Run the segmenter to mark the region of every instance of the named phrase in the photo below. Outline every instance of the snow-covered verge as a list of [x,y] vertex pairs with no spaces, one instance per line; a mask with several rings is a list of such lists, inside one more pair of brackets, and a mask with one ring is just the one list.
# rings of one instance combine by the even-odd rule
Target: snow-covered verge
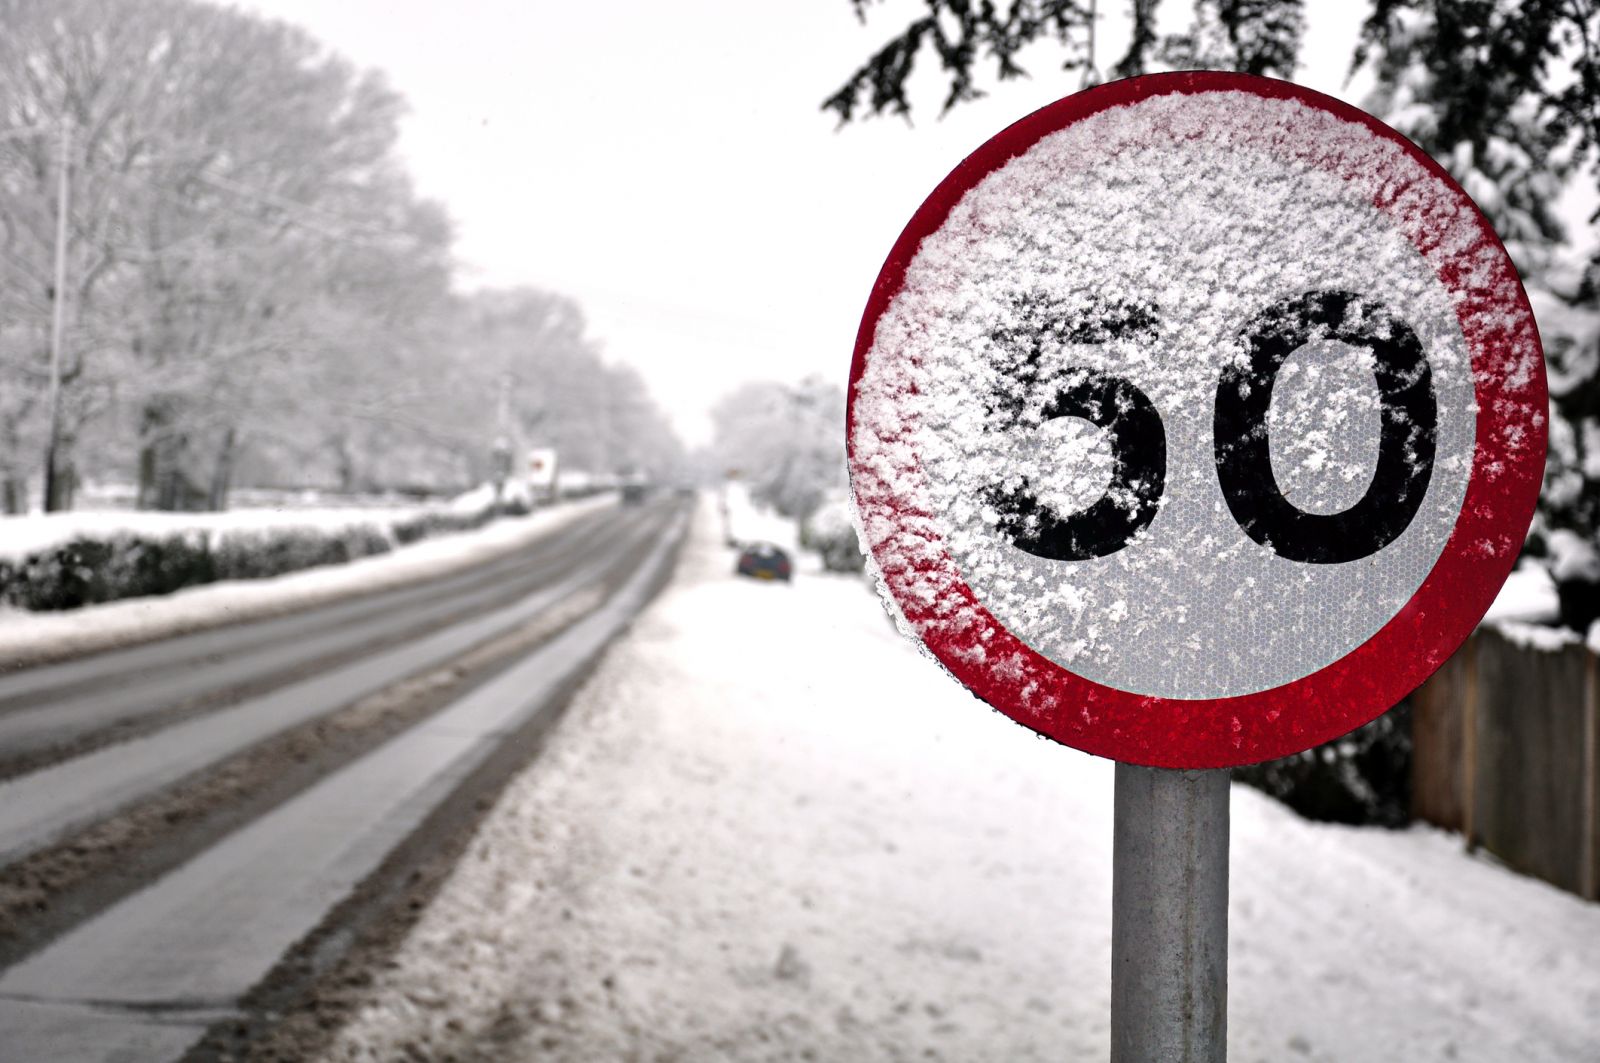
[[[737,580],[716,514],[706,508],[672,585],[606,658],[537,762],[508,789],[391,966],[376,974],[368,1005],[325,1051],[325,1059],[490,1058],[501,1060],[1104,1060],[1108,1054],[1111,765],[1038,739],[967,696],[899,636],[857,579],[802,574],[791,587]],[[1230,1059],[1254,1061],[1566,1061],[1600,1058],[1600,908],[1461,852],[1458,839],[1424,827],[1398,832],[1309,824],[1253,790],[1234,788]]]
[[516,483],[500,494],[490,484],[448,502],[404,507],[353,507],[234,510],[222,513],[77,511],[0,518],[0,606],[44,612],[171,593],[190,587],[231,580],[262,579],[381,554],[422,539],[473,530],[504,514],[524,515],[535,506],[525,487]]
[[513,551],[590,511],[615,504],[615,496],[608,494],[543,510],[524,517],[506,517],[475,531],[443,536],[344,564],[320,567],[269,579],[224,581],[186,589],[173,594],[125,600],[58,613],[31,613],[18,610],[0,611],[0,669],[84,654],[223,624],[277,615],[354,594],[379,590],[453,572]]
[[441,507],[410,506],[374,508],[238,509],[215,513],[96,510],[0,517],[0,561],[16,562],[78,539],[102,541],[118,537],[163,538],[178,536],[201,536],[214,541],[241,536],[257,536],[283,531],[313,531],[333,534],[355,528],[370,528],[382,534],[397,524],[437,510]]
[[757,503],[752,497],[748,485],[738,480],[727,480],[719,489],[717,499],[723,536],[726,541],[739,543],[770,542],[792,553],[799,550],[799,526],[797,522]]

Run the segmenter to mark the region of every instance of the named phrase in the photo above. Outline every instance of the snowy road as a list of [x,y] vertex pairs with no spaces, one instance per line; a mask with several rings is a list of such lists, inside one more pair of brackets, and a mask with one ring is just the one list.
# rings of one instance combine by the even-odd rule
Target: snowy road
[[[1111,771],[1108,764],[1041,741],[971,699],[899,638],[860,581],[802,571],[793,588],[737,580],[708,506],[670,588],[615,647],[576,699],[543,755],[500,799],[443,889],[394,957],[337,1000],[350,1021],[330,1038],[324,1010],[277,1050],[333,1060],[1007,1060],[1105,1060],[1108,1050]],[[1583,1061],[1600,1059],[1600,908],[1462,853],[1458,839],[1426,828],[1395,832],[1308,824],[1252,790],[1234,788],[1230,1058],[1237,1061]]]
[[323,659],[437,627],[450,620],[479,613],[515,597],[516,589],[540,585],[581,553],[585,542],[599,531],[613,534],[610,514],[590,514],[530,550],[436,580],[372,594],[291,615],[222,627],[52,665],[0,674],[0,756],[65,744],[79,734],[130,722],[208,693],[241,687]]
[[[444,588],[434,607],[396,613],[397,607],[380,602],[377,613],[354,621],[341,617],[332,622],[340,629],[331,635],[313,614],[303,632],[264,653],[243,653],[239,668],[225,658],[209,669],[180,657],[144,683],[116,676],[113,689],[0,717],[0,744],[12,733],[7,724],[22,723],[24,739],[32,739],[60,713],[66,729],[83,727],[89,709],[130,712],[122,706],[160,706],[159,693],[189,675],[205,678],[212,672],[217,689],[228,690],[240,673],[256,678],[264,657],[275,667],[267,676],[296,675],[300,668],[326,659],[327,647],[350,644],[369,651],[353,661],[129,741],[119,742],[0,784],[0,859],[15,859],[53,841],[73,827],[108,814],[124,804],[289,727],[323,715],[413,673],[445,663],[495,634],[530,620],[598,578],[614,561],[611,549],[637,545],[642,530],[579,525],[573,542],[564,541],[521,561],[522,571],[490,573],[489,599],[476,588]],[[410,637],[390,646],[395,620]],[[440,624],[436,614],[453,615],[455,623]],[[126,702],[119,698],[119,690],[130,687]]]
[[[529,746],[529,734],[664,579],[683,529],[681,506],[660,502],[646,507],[609,507],[587,514],[522,551],[453,576],[276,620],[230,628],[9,677],[0,686],[0,740],[62,751],[59,760],[0,783],[0,896],[14,901],[38,880],[69,882],[54,902],[56,925],[29,928],[26,905],[9,904],[3,938],[13,961],[0,978],[0,1059],[175,1059],[234,1008],[289,950],[426,824],[449,831],[452,821],[433,822],[472,788],[493,793],[487,766]],[[146,849],[165,852],[166,865],[138,850],[118,854],[132,870],[72,881],[72,856],[106,843],[104,824],[115,822]],[[150,732],[74,755],[70,742],[149,716]],[[133,829],[145,807],[170,809],[190,793],[190,807],[152,817],[172,830]],[[238,807],[230,817],[206,807],[218,793]],[[344,744],[323,742],[327,720],[339,721]],[[185,836],[181,825],[211,817],[220,825]],[[170,721],[169,705],[188,696],[199,701]],[[300,746],[273,746],[307,727]]]

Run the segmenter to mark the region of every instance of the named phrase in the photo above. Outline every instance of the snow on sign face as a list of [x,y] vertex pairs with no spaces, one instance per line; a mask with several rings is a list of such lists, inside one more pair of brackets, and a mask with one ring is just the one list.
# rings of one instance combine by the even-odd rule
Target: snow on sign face
[[852,488],[874,568],[904,624],[954,676],[1003,713],[1060,742],[1134,764],[1197,768],[1242,764],[1303,750],[1372,719],[1412,690],[1468,636],[1510,570],[1531,518],[1544,461],[1546,396],[1542,352],[1518,274],[1485,219],[1446,173],[1397,133],[1348,105],[1283,82],[1234,74],[1188,73],[1131,78],[1064,99],[1005,130],[957,167],[915,214],[880,273],[860,330],[852,370],[848,429]]

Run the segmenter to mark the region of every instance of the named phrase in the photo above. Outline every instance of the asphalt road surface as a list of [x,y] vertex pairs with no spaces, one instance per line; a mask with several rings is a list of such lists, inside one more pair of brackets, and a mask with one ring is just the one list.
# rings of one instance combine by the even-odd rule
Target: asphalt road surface
[[181,1060],[215,1024],[236,1020],[246,999],[309,934],[338,942],[337,925],[378,878],[404,876],[404,853],[427,853],[433,837],[461,833],[465,812],[535,753],[539,734],[598,656],[666,579],[687,525],[686,504],[663,499],[587,513],[521,550],[457,574],[273,619],[235,625],[0,676],[0,982],[0,1060]]

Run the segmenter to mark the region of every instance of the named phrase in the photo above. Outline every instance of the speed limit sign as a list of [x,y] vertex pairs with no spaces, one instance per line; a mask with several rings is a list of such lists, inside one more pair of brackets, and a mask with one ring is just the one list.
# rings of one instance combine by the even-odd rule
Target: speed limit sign
[[1544,464],[1547,398],[1539,336],[1514,266],[1483,216],[1440,166],[1384,124],[1331,98],[1282,82],[1234,74],[1192,73],[1132,78],[1075,95],[1023,119],[983,145],[932,191],[883,264],[860,328],[852,367],[848,427],[851,480],[864,539],[884,589],[906,626],[952,675],[1001,712],[1056,741],[1128,763],[1167,768],[1219,768],[1293,753],[1345,733],[1395,704],[1444,661],[1480,620],[1512,566],[1531,518]]

